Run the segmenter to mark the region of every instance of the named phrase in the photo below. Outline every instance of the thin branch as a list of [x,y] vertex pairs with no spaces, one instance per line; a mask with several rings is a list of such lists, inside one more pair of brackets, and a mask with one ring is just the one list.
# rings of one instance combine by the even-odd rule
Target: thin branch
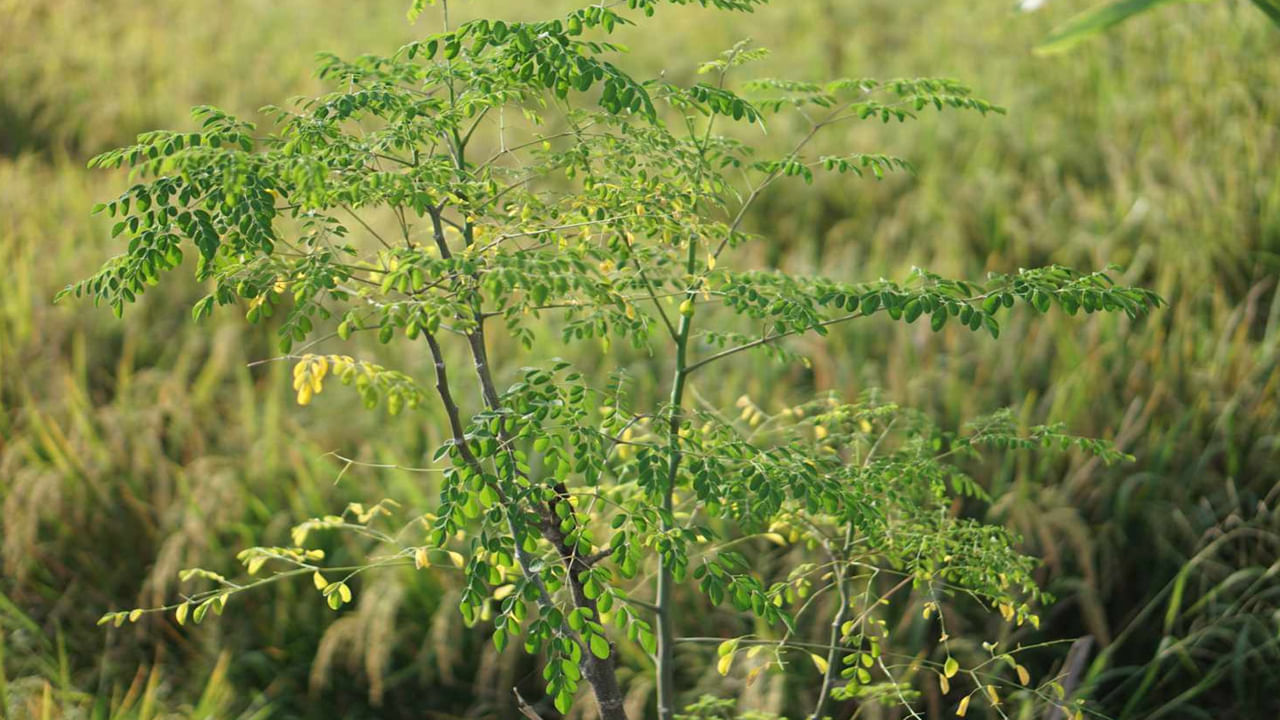
[[[714,253],[713,257],[718,258],[730,241],[738,228],[744,220],[747,212],[762,192],[780,176],[783,163],[779,163],[761,182],[753,188],[736,215]],[[840,114],[853,104],[847,103],[831,112],[824,120],[814,123],[807,134],[801,139],[784,158],[793,160],[821,129],[841,119]]]
[[388,250],[394,247],[390,244],[347,205],[343,204],[341,207],[374,237]]
[[515,697],[518,711],[523,715],[530,720],[543,720],[542,716],[537,713],[534,709],[523,697],[517,688],[513,687],[512,691]]
[[763,337],[753,341],[724,350],[695,362],[688,366],[687,371],[691,372],[708,364],[743,351],[769,344],[788,337],[804,333],[817,327],[826,327],[858,318],[867,316],[859,310],[849,314],[820,322],[806,328],[798,329]]
[[626,245],[647,293],[657,310],[673,341],[678,341],[679,332],[670,319],[659,300],[652,282],[648,278],[643,265],[636,256],[630,237],[625,233],[619,233]]

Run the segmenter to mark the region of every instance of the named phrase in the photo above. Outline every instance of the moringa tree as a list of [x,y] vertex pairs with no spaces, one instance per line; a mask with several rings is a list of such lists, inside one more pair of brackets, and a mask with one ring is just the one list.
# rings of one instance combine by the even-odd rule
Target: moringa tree
[[[119,312],[194,250],[196,278],[211,289],[192,311],[197,321],[220,306],[239,306],[251,323],[274,321],[303,406],[335,379],[391,413],[441,408],[451,437],[434,456],[444,468],[438,506],[397,534],[374,529],[386,503],[300,523],[289,546],[249,548],[239,556],[253,580],[240,583],[198,568],[185,575],[210,584],[168,607],[109,613],[103,621],[130,622],[149,612],[173,611],[179,624],[221,611],[232,596],[260,584],[306,574],[334,610],[351,601],[353,577],[381,566],[454,562],[466,575],[460,610],[467,623],[485,623],[499,649],[514,641],[542,658],[548,697],[564,713],[586,681],[602,719],[627,717],[616,665],[618,643],[634,643],[653,659],[657,717],[670,720],[679,708],[673,649],[679,637],[673,596],[678,585],[757,617],[776,634],[716,640],[723,674],[740,654],[769,659],[752,671],[807,655],[820,674],[813,718],[828,714],[830,697],[875,697],[910,704],[911,684],[896,678],[905,664],[880,653],[888,628],[876,613],[881,599],[906,587],[938,594],[963,593],[1018,624],[1034,618],[1033,560],[1019,554],[1007,532],[954,516],[953,496],[982,493],[955,461],[986,447],[1075,446],[1116,459],[1110,446],[1043,426],[1020,432],[1006,414],[981,419],[959,433],[941,431],[920,415],[868,397],[852,403],[829,397],[770,413],[744,398],[730,415],[691,402],[690,385],[749,350],[793,360],[787,339],[876,315],[998,334],[1000,315],[1013,306],[1141,314],[1159,301],[1150,291],[1114,286],[1106,275],[1049,267],[967,283],[920,270],[903,282],[796,276],[750,268],[745,222],[757,198],[781,181],[824,173],[877,177],[909,167],[905,160],[880,154],[815,152],[823,131],[839,124],[912,119],[925,110],[1000,111],[954,81],[842,79],[823,84],[767,77],[733,84],[736,70],[764,53],[740,44],[698,69],[703,80],[685,87],[662,78],[639,80],[613,63],[615,29],[659,11],[659,0],[594,5],[542,23],[478,20],[444,28],[387,56],[323,57],[319,73],[337,89],[286,107],[268,107],[270,132],[209,106],[195,109],[198,132],[151,132],[91,162],[101,168],[130,167],[136,184],[95,210],[111,216],[128,249],[62,295],[90,296]],[[558,332],[561,342],[624,340],[667,364],[666,401],[644,408],[631,399],[624,372],[589,377],[564,361],[543,359],[538,332]],[[418,378],[331,350],[358,332],[424,348],[435,378]],[[309,531],[328,528],[358,532],[391,549],[357,568],[332,568],[306,542]],[[812,546],[814,560],[777,579],[756,573],[734,545],[761,536]],[[764,158],[740,136],[784,112],[807,125],[788,152]],[[818,645],[796,641],[797,618],[829,591],[840,598],[827,635]],[[507,333],[533,362],[504,385],[489,356],[493,333]],[[960,668],[948,651],[932,666],[946,692]],[[721,10],[749,12],[764,0],[700,0]],[[996,698],[991,681],[970,670],[973,685],[960,703],[978,694]],[[1013,657],[993,650],[993,662],[1029,682]],[[469,356],[468,368],[454,367],[452,345]]]

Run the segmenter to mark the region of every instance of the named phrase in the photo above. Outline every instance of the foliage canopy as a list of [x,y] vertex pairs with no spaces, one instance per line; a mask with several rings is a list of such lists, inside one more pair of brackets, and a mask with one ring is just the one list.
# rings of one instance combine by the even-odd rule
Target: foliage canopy
[[[889,628],[875,613],[882,574],[935,593],[964,593],[1016,623],[1032,621],[1039,592],[1010,534],[951,513],[956,494],[982,494],[958,462],[986,448],[1079,448],[1111,461],[1123,456],[1106,443],[1068,435],[1059,427],[1018,428],[1007,413],[977,420],[959,432],[941,430],[921,415],[869,396],[850,403],[828,396],[773,412],[740,398],[735,416],[689,400],[690,383],[741,352],[762,349],[790,361],[786,338],[875,315],[999,334],[1000,318],[1012,308],[1141,314],[1160,302],[1151,291],[1114,285],[1106,273],[1046,267],[963,282],[920,270],[902,282],[798,276],[751,268],[743,222],[756,199],[776,182],[822,172],[874,177],[911,168],[903,159],[872,153],[825,154],[812,150],[823,130],[842,123],[914,119],[926,110],[1002,111],[950,79],[841,79],[825,83],[758,77],[733,89],[737,70],[763,54],[742,43],[699,68],[705,80],[688,86],[633,77],[610,60],[624,49],[607,39],[632,16],[598,4],[545,22],[473,21],[406,45],[391,56],[323,57],[319,71],[335,91],[266,110],[270,132],[210,106],[195,109],[198,132],[147,132],[135,145],[99,155],[93,166],[130,169],[134,185],[95,209],[112,217],[127,250],[62,295],[89,296],[120,312],[194,249],[196,278],[212,289],[192,310],[197,321],[220,306],[240,306],[249,322],[274,322],[283,359],[293,361],[298,403],[307,406],[334,378],[392,414],[440,403],[452,437],[433,458],[444,467],[438,507],[398,528],[381,529],[398,510],[387,500],[299,524],[288,547],[251,547],[239,556],[256,580],[244,584],[198,568],[183,576],[209,585],[169,607],[107,614],[103,621],[135,621],[147,611],[173,611],[181,624],[221,612],[233,595],[265,582],[306,574],[335,611],[351,601],[356,576],[389,564],[454,565],[467,577],[460,610],[468,624],[491,623],[494,644],[518,643],[543,658],[548,698],[563,713],[588,684],[603,718],[626,718],[615,666],[617,643],[633,643],[655,659],[658,716],[671,719],[678,708],[672,652],[676,637],[670,593],[681,584],[757,617],[777,634],[720,642],[720,671],[728,674],[738,653],[772,652],[771,664],[808,654],[823,680],[814,718],[825,715],[829,696],[911,703],[912,687],[878,649]],[[669,400],[655,407],[635,407],[621,369],[601,383],[561,360],[539,358],[537,333],[551,325],[563,342],[626,340],[635,349],[670,361]],[[327,349],[359,333],[426,346],[436,368],[431,382]],[[816,559],[781,578],[762,578],[732,546],[755,539],[809,543]],[[382,548],[365,564],[337,569],[306,544],[310,533],[328,530],[360,533]],[[784,156],[762,157],[730,127],[765,124],[783,113],[800,117],[807,129]],[[824,591],[842,598],[829,643],[817,653],[789,641],[798,616]],[[488,354],[492,332],[506,332],[529,350],[530,364],[502,388]],[[461,393],[450,343],[469,354],[475,403]],[[960,670],[948,651],[934,669],[946,689]],[[1022,685],[1031,681],[1010,654],[991,650]],[[971,671],[974,694],[998,703],[995,687]],[[721,10],[750,11],[760,0],[712,0]],[[657,0],[629,0],[627,9],[648,17],[658,10]],[[1037,690],[1053,701],[1054,682]]]

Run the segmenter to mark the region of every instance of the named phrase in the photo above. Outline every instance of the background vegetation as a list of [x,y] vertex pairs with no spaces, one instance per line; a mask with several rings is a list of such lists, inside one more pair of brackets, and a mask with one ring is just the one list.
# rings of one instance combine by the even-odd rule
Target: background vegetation
[[[743,36],[776,50],[769,62],[792,76],[952,74],[1010,109],[1009,116],[848,129],[848,149],[892,152],[914,161],[920,173],[874,184],[827,181],[784,189],[757,207],[751,223],[776,238],[768,263],[856,279],[903,276],[913,264],[961,278],[1056,261],[1084,269],[1117,262],[1126,281],[1155,288],[1171,305],[1141,324],[1110,316],[1009,324],[999,344],[970,335],[868,321],[811,348],[811,368],[774,365],[761,356],[752,371],[695,387],[708,400],[729,402],[744,392],[776,406],[826,388],[850,397],[868,389],[934,413],[943,424],[1011,405],[1023,422],[1063,421],[1073,432],[1113,438],[1138,461],[1120,468],[1015,455],[979,475],[994,501],[956,507],[1019,529],[1030,552],[1045,558],[1041,581],[1059,599],[1024,645],[1093,636],[1086,692],[1109,717],[1276,717],[1280,610],[1280,380],[1280,172],[1280,64],[1271,61],[1278,33],[1248,2],[1179,5],[1135,20],[1062,56],[1036,57],[1029,51],[1081,4],[1061,1],[1024,16],[1002,3],[907,0],[782,2],[751,17],[666,8],[670,33],[629,37],[631,66],[681,76]],[[407,571],[376,576],[355,608],[336,617],[305,588],[281,584],[253,596],[233,619],[184,631],[162,621],[106,631],[94,625],[102,610],[155,603],[173,594],[180,567],[231,568],[238,548],[283,540],[291,521],[386,497],[420,509],[433,500],[431,474],[402,469],[422,467],[442,428],[352,411],[338,393],[302,412],[293,407],[286,366],[247,364],[271,354],[271,337],[225,315],[193,328],[188,309],[200,290],[155,292],[121,322],[106,311],[50,304],[58,288],[89,273],[108,252],[106,221],[87,214],[121,179],[84,170],[84,159],[152,127],[189,127],[188,106],[209,102],[239,113],[315,87],[313,53],[386,50],[415,36],[400,0],[228,0],[223,3],[0,0],[0,263],[0,479],[3,576],[0,580],[0,713],[14,717],[511,717],[506,689],[537,669],[460,628],[449,574]],[[712,647],[690,647],[681,660],[715,695],[736,698],[741,708],[793,713],[798,678],[719,678]],[[554,8],[479,0],[455,8],[460,15],[544,16]],[[1037,650],[1033,673],[1059,670],[1067,644]],[[755,547],[761,568],[791,562],[787,546]],[[923,597],[902,602],[899,637],[910,637]],[[947,622],[954,636],[982,633],[958,608]],[[741,632],[725,615],[702,622],[707,634]],[[641,380],[663,361],[624,357]],[[945,717],[941,702],[925,698],[929,717]],[[403,357],[396,367],[424,367],[422,358]]]

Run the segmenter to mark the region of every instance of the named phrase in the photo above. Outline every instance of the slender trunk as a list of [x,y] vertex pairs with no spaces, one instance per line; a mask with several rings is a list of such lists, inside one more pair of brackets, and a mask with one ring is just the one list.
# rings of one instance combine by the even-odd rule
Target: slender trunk
[[[555,503],[567,502],[567,488],[557,485],[556,489],[559,498],[541,509],[543,535],[553,546],[566,567],[569,585],[575,606],[589,610],[593,618],[599,621],[600,613],[596,600],[587,596],[581,574],[589,569],[589,564],[570,547],[557,519]],[[624,700],[617,678],[612,649],[608,659],[600,659],[585,647],[580,664],[583,676],[592,687],[602,720],[626,720]],[[501,409],[501,400],[496,390],[488,360],[483,324],[479,324],[467,337],[474,361],[475,371],[481,386],[486,406],[493,411]],[[499,440],[510,449],[511,439],[504,430],[499,432]]]
[[[660,562],[656,601],[658,628],[656,666],[658,710],[659,720],[673,720],[676,709],[676,691],[674,677],[674,650],[675,640],[672,595],[674,580],[671,565],[665,556],[659,555]],[[676,350],[676,365],[669,402],[668,451],[669,458],[667,480],[663,490],[663,531],[670,531],[674,510],[674,490],[682,457],[679,441],[679,433],[683,418],[684,392],[688,374],[687,352],[691,326],[691,314],[682,312],[675,338]],[[696,245],[690,242],[687,264],[691,275],[696,261]],[[686,300],[692,302],[697,294],[692,291],[686,294]]]
[[[452,395],[442,350],[435,336],[428,332],[425,336],[433,358],[436,377],[436,389],[448,416],[453,440],[458,447],[463,460],[478,474],[482,474],[481,464],[465,441],[465,430],[462,424],[460,411]],[[545,605],[550,603],[550,596],[542,580],[532,568],[532,561],[521,547],[514,522],[508,517],[508,529],[515,541],[515,557],[524,575],[530,579],[540,590],[540,602]],[[496,487],[501,502],[509,502],[501,487]]]
[[[586,595],[581,573],[589,569],[589,564],[570,548],[557,519],[556,504],[568,499],[567,487],[556,485],[558,498],[538,509],[541,535],[555,548],[566,568],[571,593],[576,607],[588,609],[597,622],[600,618],[598,603]],[[627,720],[624,704],[625,699],[617,679],[612,650],[608,659],[600,659],[584,646],[580,666],[583,676],[592,687],[601,720]],[[471,309],[476,325],[466,336],[484,404],[491,412],[502,408],[488,359],[481,299],[478,292],[472,290]],[[435,242],[443,257],[452,257],[445,237],[439,211],[430,214]],[[441,397],[450,413],[456,439],[462,437],[456,406],[448,395],[446,381]],[[517,558],[527,576],[537,578],[524,556],[512,524],[511,529],[516,547]],[[444,371],[444,365],[435,339],[428,335],[436,361],[438,391]],[[503,428],[499,433],[499,439],[512,457],[510,467],[516,472],[511,437]],[[468,222],[464,227],[465,240],[470,244],[472,237],[472,228]]]
[[[536,509],[541,518],[540,531],[556,550],[566,568],[566,574],[575,606],[589,610],[594,620],[601,621],[598,603],[586,595],[584,582],[580,576],[590,566],[569,547],[556,515],[557,503],[569,501],[567,487],[559,483],[554,488],[558,497]],[[583,676],[591,686],[596,699],[601,720],[627,720],[623,696],[617,678],[614,660],[616,652],[612,645],[609,659],[599,659],[578,639],[583,646],[580,667]],[[483,299],[478,289],[472,287],[470,291],[470,310],[476,326],[466,335],[485,404],[491,411],[501,410],[501,399],[496,389],[488,359],[484,326]],[[466,140],[454,129],[451,137],[455,167],[460,180],[465,178],[467,165],[465,157]],[[444,259],[452,255],[442,227],[441,208],[429,213],[433,226],[434,239]],[[518,473],[510,435],[500,428],[499,439],[509,456],[511,472]],[[474,244],[474,227],[468,218],[463,222],[462,233],[465,244],[469,247]]]

